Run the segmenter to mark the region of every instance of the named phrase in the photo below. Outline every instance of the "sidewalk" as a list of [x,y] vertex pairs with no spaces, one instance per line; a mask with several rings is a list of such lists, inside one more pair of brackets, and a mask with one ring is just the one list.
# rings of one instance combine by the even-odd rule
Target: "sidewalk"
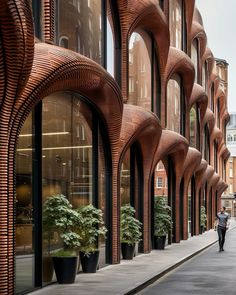
[[[217,234],[213,229],[201,235],[192,237],[186,241],[182,241],[178,244],[173,244],[166,247],[166,250],[162,251],[154,250],[149,254],[143,254],[135,257],[133,261],[126,261],[122,260],[120,265],[110,265],[100,270],[95,274],[81,274],[77,275],[75,283],[71,285],[62,285],[54,284],[37,291],[30,293],[32,295],[57,295],[75,295],[79,294],[86,295],[92,295],[117,294],[115,295],[133,294],[137,291],[141,290],[144,286],[148,285],[179,265],[199,253],[213,244],[217,241]],[[230,230],[236,227],[236,220],[231,220]]]

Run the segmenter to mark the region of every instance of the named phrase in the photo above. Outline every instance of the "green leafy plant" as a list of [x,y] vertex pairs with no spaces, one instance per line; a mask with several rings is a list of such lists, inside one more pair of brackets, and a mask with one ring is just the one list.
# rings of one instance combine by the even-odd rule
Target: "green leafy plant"
[[206,226],[207,215],[206,217],[206,211],[204,206],[201,206],[200,215],[200,226],[206,227],[204,226]]
[[53,233],[56,232],[58,233],[63,243],[63,249],[58,252],[53,253],[54,256],[69,256],[74,255],[75,250],[80,246],[81,237],[78,232],[78,228],[82,225],[82,218],[79,212],[72,209],[72,206],[65,196],[61,194],[51,196],[47,199],[43,205],[43,219],[42,221],[44,230],[49,240],[51,239]]
[[120,229],[121,243],[126,243],[130,245],[134,245],[137,242],[141,241],[140,236],[141,238],[142,233],[141,231],[142,223],[134,217],[135,215],[135,209],[131,206],[128,204],[121,206],[121,225]]
[[92,204],[80,207],[77,211],[81,216],[83,221],[79,228],[78,227],[79,234],[81,238],[80,243],[80,251],[86,253],[84,254],[88,255],[91,253],[93,253],[98,250],[98,239],[101,237],[106,237],[106,234],[107,230],[104,224],[102,210],[95,208]]
[[171,207],[167,205],[165,198],[160,196],[156,196],[154,202],[154,235],[159,237],[167,235],[168,233],[172,228],[171,209]]

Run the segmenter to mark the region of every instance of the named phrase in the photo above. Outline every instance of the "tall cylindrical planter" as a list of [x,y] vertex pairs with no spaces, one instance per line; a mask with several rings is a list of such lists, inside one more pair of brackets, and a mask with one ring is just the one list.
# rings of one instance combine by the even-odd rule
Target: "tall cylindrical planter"
[[164,236],[162,236],[158,237],[160,236],[155,236],[154,239],[154,249],[163,250],[164,250],[166,242],[166,235]]
[[74,283],[77,271],[78,261],[78,257],[74,257],[76,256],[72,257],[53,257],[53,262],[57,280],[59,284],[70,284]]
[[121,243],[121,250],[123,258],[123,259],[128,260],[132,260],[134,256],[135,244],[131,245],[127,243]]
[[82,269],[84,273],[96,273],[98,267],[99,257],[99,251],[96,251],[92,253],[87,254],[81,251],[80,254],[80,258]]

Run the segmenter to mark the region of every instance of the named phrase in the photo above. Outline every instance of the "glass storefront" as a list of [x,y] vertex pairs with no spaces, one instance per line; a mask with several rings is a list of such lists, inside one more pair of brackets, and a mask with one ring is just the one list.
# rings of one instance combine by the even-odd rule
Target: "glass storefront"
[[86,1],[76,0],[72,1],[62,0],[58,0],[56,6],[56,42],[59,46],[70,49],[74,51],[78,52],[86,56],[100,64],[102,64],[102,27],[101,4],[101,0],[90,0]]
[[167,119],[167,129],[180,133],[181,133],[181,92],[180,85],[181,81],[179,76],[178,75],[174,75],[174,77],[168,81],[167,88],[167,105],[166,109],[167,109],[166,115]]
[[32,133],[32,112],[25,122],[18,140],[16,162],[16,229],[15,227],[16,242],[16,292],[21,292],[27,289],[32,289],[34,286],[34,257],[33,232],[34,228],[33,211],[32,179],[32,163],[33,155],[32,144],[33,140]]
[[150,54],[151,50],[147,48],[146,44],[144,40],[140,34],[134,32],[131,36],[129,42],[129,95],[128,104],[134,105],[142,107],[147,110],[152,110],[151,85],[151,71]]
[[[17,148],[17,183],[16,210],[17,214],[16,221],[16,289],[17,293],[35,288],[36,258],[42,255],[42,285],[55,280],[55,274],[50,278],[49,269],[53,271],[51,253],[61,247],[61,242],[56,232],[49,232],[43,222],[42,235],[42,253],[34,246],[36,236],[32,233],[37,232],[37,224],[34,225],[35,214],[33,208],[36,196],[34,185],[42,184],[42,194],[38,196],[43,204],[48,197],[57,194],[64,194],[75,209],[83,205],[92,204],[100,208],[104,214],[104,220],[107,220],[106,191],[106,169],[103,142],[99,127],[99,120],[89,106],[76,94],[59,92],[44,98],[42,102],[41,115],[41,148],[37,147],[40,152],[41,162],[34,148],[36,143],[35,120],[36,108],[27,119],[21,131]],[[99,242],[100,252],[100,259],[99,268],[107,264],[106,240],[102,238]],[[37,167],[41,167],[41,172],[35,172]],[[40,223],[43,219],[43,215],[38,218]],[[36,162],[42,163],[36,167]],[[36,178],[41,174],[41,179]]]
[[121,185],[120,189],[121,199],[121,206],[126,204],[130,204],[130,173],[131,175],[130,166],[130,148],[126,153],[124,157],[123,162],[121,168]]
[[190,237],[192,233],[191,234],[192,220],[192,207],[191,209],[192,205],[192,185],[190,181],[188,188],[188,237]]

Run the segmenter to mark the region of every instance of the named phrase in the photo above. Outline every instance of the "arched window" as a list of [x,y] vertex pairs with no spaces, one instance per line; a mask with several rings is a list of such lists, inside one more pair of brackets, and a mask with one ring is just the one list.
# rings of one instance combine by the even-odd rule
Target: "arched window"
[[198,105],[195,105],[191,108],[190,113],[190,146],[195,148],[199,149],[200,141],[200,137],[199,139],[200,133],[200,113]]
[[[78,94],[66,92],[57,92],[46,97],[36,106],[25,122],[21,130],[16,151],[16,269],[16,291],[20,292],[34,288],[34,279],[37,269],[43,265],[42,275],[45,279],[45,273],[48,269],[44,266],[49,253],[61,248],[62,242],[57,234],[52,230],[49,235],[47,226],[40,227],[44,216],[40,209],[48,197],[57,194],[64,194],[75,209],[83,205],[92,204],[103,211],[105,220],[110,219],[106,201],[109,194],[106,181],[107,156],[109,160],[109,152],[105,154],[104,149],[110,148],[103,143],[104,136],[103,130],[98,115]],[[105,241],[100,239],[98,242],[102,251],[100,266],[106,265],[105,257],[109,257],[107,242],[109,238]],[[39,233],[42,237],[42,244],[36,246],[36,235],[32,233]],[[27,263],[22,266],[22,255]],[[41,281],[41,274],[36,280]],[[55,280],[46,276],[47,280]],[[39,259],[43,256],[42,263]],[[33,210],[36,205],[37,210]],[[34,222],[37,218],[38,223]]]
[[217,127],[220,128],[221,127],[220,124],[220,97],[219,99],[218,97],[217,102],[216,117]]
[[214,83],[211,84],[210,93],[210,107],[213,113],[215,112],[214,96],[215,94]]
[[199,58],[198,53],[199,52],[198,49],[198,39],[195,38],[192,43],[191,46],[191,58],[194,65],[195,71],[195,83],[198,83],[199,79],[199,66],[198,62]]
[[210,136],[208,126],[208,124],[206,124],[204,130],[205,128],[205,147],[204,151],[205,153],[204,157],[205,155],[205,159],[209,164],[210,162]]
[[144,40],[141,35],[135,32],[131,35],[129,43],[129,93],[128,104],[140,106],[147,110],[152,110],[152,104],[151,83],[152,76],[151,73],[151,65],[150,60],[149,51]]
[[182,0],[177,0],[173,1],[169,1],[169,22],[170,38],[170,42],[171,46],[175,47],[179,49],[182,49],[183,39],[182,32],[183,24],[182,9],[183,5],[182,4]]
[[207,61],[205,61],[202,67],[202,86],[206,92],[207,94],[208,79],[208,66]]
[[[102,23],[102,13],[101,6],[102,8],[101,0],[80,1],[76,1],[76,5],[72,5],[71,1],[61,0],[57,2],[55,9],[56,13],[56,36],[57,44],[59,45],[68,48],[74,51],[78,51],[82,54],[92,59],[101,65],[103,62],[103,46],[102,42],[103,38],[102,35],[103,29],[101,25]],[[66,36],[67,40],[66,44],[60,42],[62,36]]]
[[167,88],[167,93],[166,114],[166,120],[167,124],[166,125],[167,129],[183,134],[184,132],[184,101],[182,93],[181,84],[181,79],[179,75],[175,75],[168,81]]
[[107,70],[114,78],[114,40],[112,30],[109,19],[107,17],[107,43],[106,41],[107,46],[106,50],[107,54],[107,60],[106,62]]
[[218,173],[218,145],[216,141],[214,141],[214,168],[217,173]]

